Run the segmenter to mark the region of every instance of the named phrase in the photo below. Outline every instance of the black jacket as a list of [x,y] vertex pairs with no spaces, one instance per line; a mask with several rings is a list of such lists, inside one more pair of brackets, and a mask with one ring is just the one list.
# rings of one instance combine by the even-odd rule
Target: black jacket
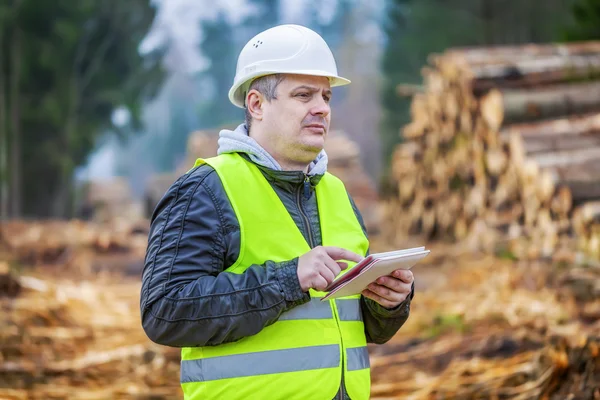
[[[151,340],[162,345],[178,347],[217,345],[255,334],[276,321],[282,312],[309,301],[310,296],[301,290],[296,271],[298,258],[281,262],[268,261],[261,265],[253,265],[242,274],[222,273],[237,260],[240,247],[239,224],[217,173],[209,165],[202,165],[181,176],[169,189],[157,206],[151,218],[151,226],[141,288],[141,312],[143,329]],[[313,190],[322,176],[313,176],[305,183],[306,174],[296,171],[277,171],[258,166],[282,201],[311,248],[322,244],[316,197]],[[389,340],[408,318],[414,290],[405,302],[393,310],[388,310],[371,300],[363,297],[361,302],[367,342],[380,344]],[[365,231],[361,215],[351,199],[357,217]]]

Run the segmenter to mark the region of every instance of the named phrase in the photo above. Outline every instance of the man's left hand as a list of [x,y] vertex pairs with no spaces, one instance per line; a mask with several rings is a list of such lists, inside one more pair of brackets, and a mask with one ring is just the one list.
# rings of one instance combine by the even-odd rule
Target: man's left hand
[[380,277],[369,285],[362,293],[362,295],[373,300],[386,308],[391,309],[396,307],[404,301],[411,292],[412,284],[414,278],[411,270],[400,269],[387,276]]

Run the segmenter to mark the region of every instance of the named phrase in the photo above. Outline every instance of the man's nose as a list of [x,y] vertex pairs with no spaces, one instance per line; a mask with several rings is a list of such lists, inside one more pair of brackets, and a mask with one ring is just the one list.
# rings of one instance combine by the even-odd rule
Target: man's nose
[[321,97],[314,106],[311,110],[311,114],[316,115],[320,115],[324,117],[328,116],[331,110],[330,103]]

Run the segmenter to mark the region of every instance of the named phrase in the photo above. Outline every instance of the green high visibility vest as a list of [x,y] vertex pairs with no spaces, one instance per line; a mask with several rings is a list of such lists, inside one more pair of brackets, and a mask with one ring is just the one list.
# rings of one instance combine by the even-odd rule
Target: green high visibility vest
[[[370,366],[359,295],[321,302],[324,293],[310,289],[310,302],[283,313],[276,322],[262,329],[259,333],[236,341],[215,346],[191,347],[181,349],[181,383],[185,399],[201,400],[216,399],[286,399],[333,399],[341,385],[342,373],[348,394],[354,400],[368,399],[370,394]],[[240,251],[238,259],[226,272],[241,274],[252,264],[262,264],[267,260],[278,262],[292,259],[310,251],[309,246],[278,196],[257,167],[237,154],[231,153],[204,160],[198,159],[195,165],[207,163],[217,171],[240,225]],[[315,188],[322,235],[322,245],[343,247],[364,256],[368,248],[368,243],[353,210],[343,183],[337,178],[327,172]]]

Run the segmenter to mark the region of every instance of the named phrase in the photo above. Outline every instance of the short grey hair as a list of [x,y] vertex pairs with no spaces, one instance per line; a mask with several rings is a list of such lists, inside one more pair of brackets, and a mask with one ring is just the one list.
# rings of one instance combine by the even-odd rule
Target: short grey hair
[[[265,99],[269,102],[276,98],[277,87],[286,77],[282,74],[272,74],[270,75],[266,75],[258,78],[253,81],[246,92],[246,94],[250,91],[254,89],[265,96]],[[250,131],[252,121],[252,117],[247,107],[245,109],[245,121],[248,131]]]

